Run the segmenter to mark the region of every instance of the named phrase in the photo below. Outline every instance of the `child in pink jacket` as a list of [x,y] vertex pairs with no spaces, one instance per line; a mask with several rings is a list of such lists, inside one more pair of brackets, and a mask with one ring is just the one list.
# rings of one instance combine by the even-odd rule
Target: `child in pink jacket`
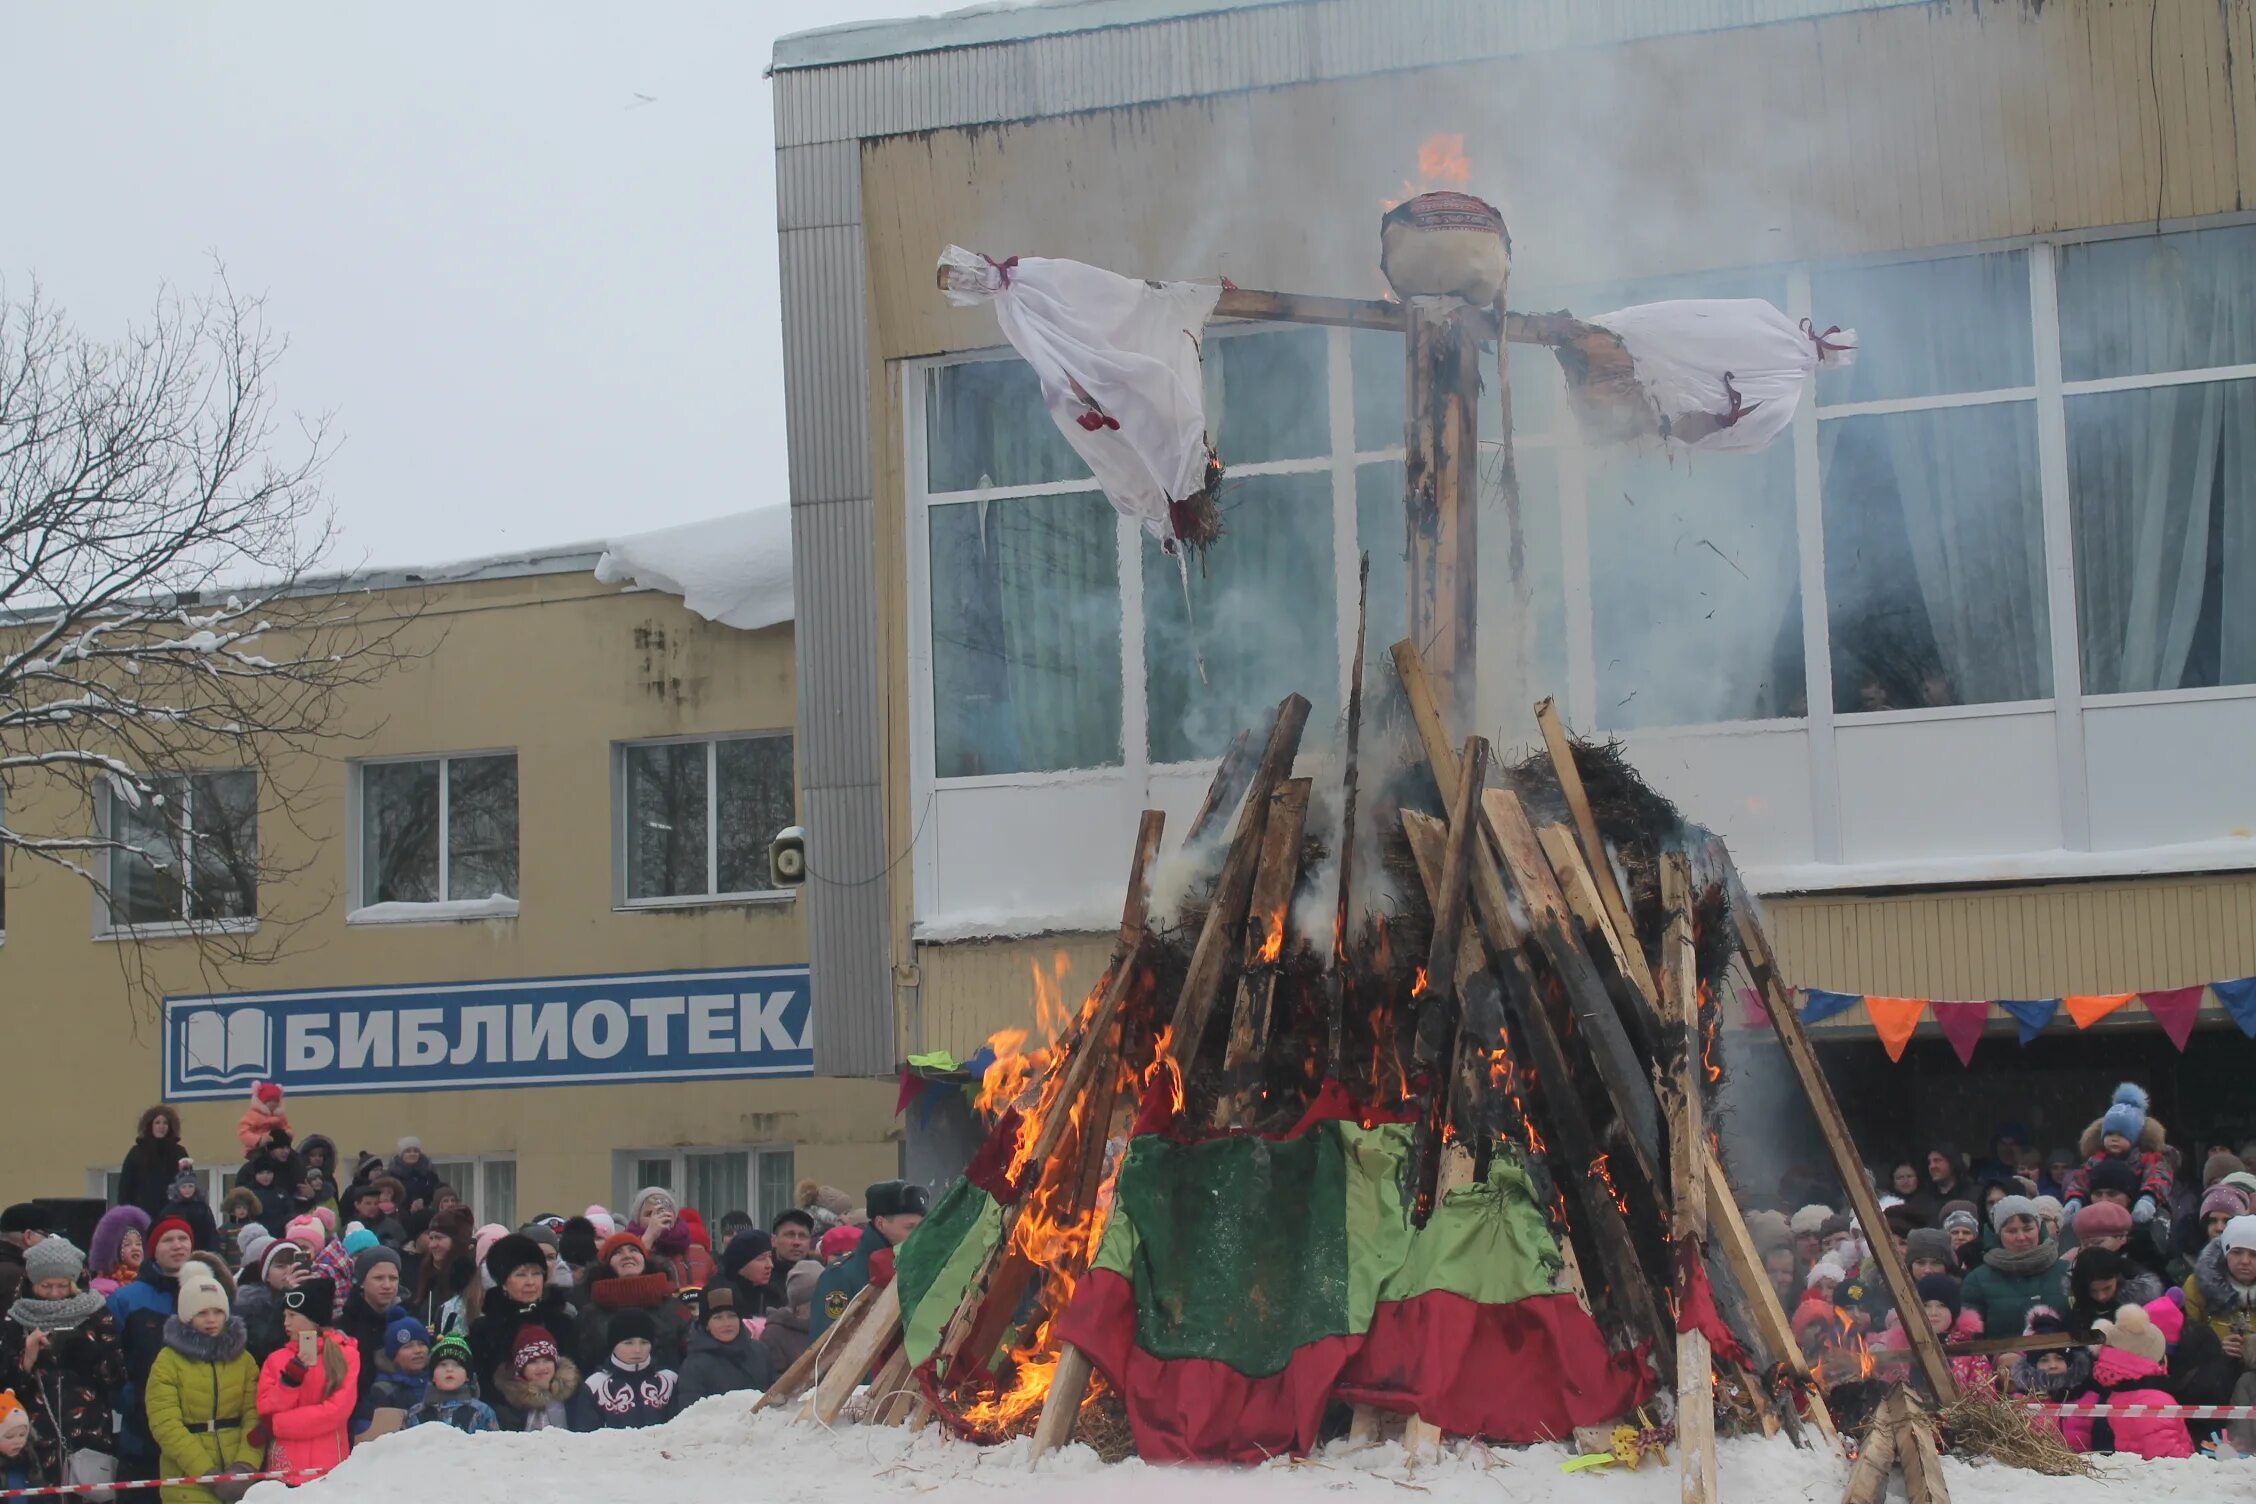
[[262,1081],[252,1087],[252,1103],[238,1120],[238,1139],[246,1158],[255,1157],[274,1130],[291,1131],[284,1104],[285,1089],[277,1082]]
[[[2093,1400],[2116,1405],[2172,1406],[2179,1402],[2162,1386],[2167,1348],[2165,1336],[2142,1306],[2128,1305],[2119,1308],[2112,1320],[2102,1318],[2094,1324],[2105,1343],[2094,1364],[2091,1382],[2070,1402]],[[2171,1416],[2063,1418],[2062,1436],[2077,1451],[2126,1452],[2145,1458],[2193,1456],[2193,1446],[2185,1421]]]
[[267,1460],[269,1470],[329,1470],[341,1462],[349,1450],[349,1426],[358,1396],[359,1348],[332,1330],[334,1292],[328,1279],[317,1275],[282,1293],[285,1344],[268,1357],[259,1376],[258,1409],[271,1439]]

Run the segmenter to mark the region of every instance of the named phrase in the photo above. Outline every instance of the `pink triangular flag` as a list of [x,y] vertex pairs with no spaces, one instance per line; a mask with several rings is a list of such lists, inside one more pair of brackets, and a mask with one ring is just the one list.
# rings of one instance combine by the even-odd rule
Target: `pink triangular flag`
[[2182,1054],[2185,1050],[2199,1010],[2205,986],[2198,985],[2156,992],[2140,993],[2141,999],[2174,1045]]
[[1753,987],[1741,987],[1739,993],[1744,1012],[1743,1023],[1746,1028],[1772,1028],[1772,1020],[1768,1009],[1758,992]]
[[1990,1007],[1988,1001],[1935,1001],[1930,1005],[1938,1023],[1964,1067],[1970,1067],[1975,1048],[1984,1031]]

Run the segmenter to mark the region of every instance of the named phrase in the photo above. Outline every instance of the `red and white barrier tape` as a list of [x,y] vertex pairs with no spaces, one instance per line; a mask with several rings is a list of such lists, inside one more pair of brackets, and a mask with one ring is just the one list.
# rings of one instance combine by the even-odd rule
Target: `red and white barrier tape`
[[324,1476],[328,1469],[292,1469],[249,1473],[222,1473],[141,1480],[122,1479],[102,1484],[79,1483],[0,1490],[0,1499],[53,1498],[82,1496],[96,1493],[230,1482],[246,1483],[278,1480],[293,1484],[305,1482]]
[[2174,1418],[2196,1420],[2235,1420],[2256,1419],[2256,1406],[2204,1406],[2086,1403],[2022,1401],[2025,1408],[2060,1417]]

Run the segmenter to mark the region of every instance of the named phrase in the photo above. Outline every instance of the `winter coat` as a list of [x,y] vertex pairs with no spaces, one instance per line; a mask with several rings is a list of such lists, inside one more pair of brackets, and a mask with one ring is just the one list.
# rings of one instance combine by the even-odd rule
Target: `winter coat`
[[379,1376],[363,1401],[355,1421],[355,1441],[365,1441],[404,1428],[407,1414],[423,1402],[429,1390],[428,1374],[410,1374],[401,1371],[390,1357],[378,1356]]
[[[2140,1142],[2124,1157],[2139,1173],[2140,1195],[2153,1197],[2158,1212],[2167,1214],[2172,1208],[2173,1177],[2162,1150],[2163,1140],[2159,1122],[2150,1116]],[[2096,1119],[2084,1132],[2080,1150],[2086,1157],[2068,1176],[2064,1185],[2068,1204],[2079,1207],[2090,1202],[2090,1172],[2108,1158],[2101,1146],[2100,1122]]]
[[810,1337],[819,1337],[831,1322],[837,1319],[851,1302],[870,1282],[870,1256],[891,1246],[874,1224],[864,1229],[860,1241],[852,1253],[825,1271],[817,1285],[810,1320]]
[[[13,1391],[32,1417],[34,1443],[46,1472],[60,1476],[67,1451],[90,1450],[115,1454],[116,1440],[111,1411],[126,1379],[125,1357],[117,1326],[102,1297],[86,1293],[58,1303],[19,1299],[0,1326],[0,1386]],[[29,1368],[24,1364],[27,1339],[35,1326],[49,1332],[49,1345]]]
[[339,1167],[337,1150],[334,1141],[326,1135],[310,1134],[297,1144],[297,1158],[302,1168],[320,1168],[331,1193],[328,1201],[334,1204],[334,1191],[339,1183]]
[[416,1262],[411,1279],[403,1280],[403,1301],[417,1318],[437,1337],[445,1332],[446,1310],[479,1275],[475,1261],[467,1253],[453,1259],[445,1269],[432,1270],[426,1260]]
[[694,1322],[682,1298],[676,1295],[667,1276],[659,1272],[633,1276],[613,1276],[590,1283],[578,1314],[577,1346],[573,1350],[585,1373],[590,1375],[610,1360],[613,1339],[609,1336],[612,1316],[624,1309],[646,1310],[656,1327],[651,1360],[660,1367],[678,1370],[685,1355]]
[[2256,1328],[2256,1287],[2235,1284],[2225,1263],[2225,1251],[2221,1240],[2211,1242],[2196,1261],[2194,1270],[2182,1286],[2185,1314],[2188,1322],[2205,1322],[2221,1341],[2239,1332],[2245,1334]]
[[274,1130],[289,1132],[289,1120],[286,1112],[269,1112],[261,1105],[255,1102],[238,1118],[237,1135],[242,1154],[247,1158],[255,1156]]
[[156,1218],[158,1222],[171,1218],[178,1218],[187,1223],[191,1230],[194,1250],[219,1253],[220,1244],[216,1219],[212,1209],[200,1194],[189,1200],[173,1199],[167,1201]]
[[[2173,1417],[2104,1417],[2082,1418],[2063,1416],[2060,1423],[2064,1441],[2076,1451],[2128,1451],[2146,1459],[2193,1456],[2191,1439],[2184,1420]],[[2077,1401],[2097,1400],[2128,1405],[2173,1405],[2174,1398],[2161,1386],[2164,1366],[2117,1347],[2104,1347],[2094,1362],[2092,1380],[2075,1397]]]
[[338,1347],[344,1355],[346,1371],[341,1384],[331,1389],[322,1357],[309,1366],[299,1363],[294,1343],[269,1356],[260,1370],[257,1406],[271,1433],[268,1468],[279,1470],[327,1470],[341,1463],[349,1451],[349,1424],[358,1393],[360,1355],[356,1344],[324,1329],[319,1342]]
[[427,1424],[447,1425],[467,1434],[497,1431],[500,1427],[496,1412],[467,1387],[450,1395],[427,1391],[424,1400],[407,1413],[403,1424],[406,1429]]
[[399,1209],[403,1212],[414,1209],[418,1202],[426,1210],[432,1208],[440,1181],[435,1167],[426,1155],[416,1167],[405,1166],[400,1158],[395,1156],[388,1165],[387,1172],[400,1182],[406,1196]]
[[787,1308],[772,1311],[766,1318],[760,1341],[767,1351],[774,1373],[780,1375],[802,1356],[810,1344],[809,1313],[803,1310],[794,1311]]
[[615,1429],[639,1429],[664,1424],[678,1409],[679,1374],[650,1359],[638,1368],[627,1368],[614,1358],[590,1373],[570,1408],[570,1424],[573,1431],[586,1432]]
[[108,1310],[117,1327],[124,1354],[126,1378],[114,1401],[124,1419],[119,1429],[119,1449],[122,1456],[147,1459],[154,1451],[142,1406],[143,1386],[158,1356],[165,1350],[165,1324],[175,1313],[179,1284],[177,1277],[164,1274],[153,1260],[143,1264],[135,1283],[125,1286],[107,1300]]
[[2059,1312],[2068,1308],[2067,1266],[2056,1257],[2047,1270],[2035,1275],[2010,1275],[1986,1262],[1969,1272],[1961,1286],[1962,1309],[1975,1313],[1984,1330],[2008,1335],[2025,1331],[2030,1308],[2041,1304]]
[[[249,1438],[259,1423],[259,1369],[246,1351],[242,1323],[234,1317],[216,1337],[203,1334],[174,1317],[165,1324],[164,1349],[153,1364],[147,1384],[147,1412],[164,1476],[196,1476],[225,1471],[237,1463],[255,1472],[261,1465],[263,1448]],[[200,1485],[172,1485],[159,1492],[164,1504],[217,1504],[216,1495]]]
[[[1909,1338],[1892,1311],[1887,1328],[1870,1343],[1876,1352],[1880,1375],[1890,1379],[1909,1379],[1911,1367]],[[1996,1369],[1988,1357],[1976,1354],[1962,1354],[1949,1357],[1950,1368],[1962,1391],[1995,1390],[1997,1381]],[[1984,1335],[1982,1320],[1972,1309],[1963,1309],[1943,1338],[1946,1343],[1971,1341]]]
[[706,1397],[749,1390],[765,1390],[773,1383],[775,1371],[766,1348],[746,1329],[740,1330],[736,1340],[723,1345],[702,1323],[690,1335],[687,1356],[679,1367],[678,1408],[685,1409]]
[[[237,1193],[247,1193],[256,1208],[251,1220],[263,1226],[276,1237],[282,1236],[288,1224],[301,1211],[294,1190],[297,1168],[294,1161],[286,1162],[263,1156],[246,1164],[238,1175],[235,1187],[226,1200],[232,1203]],[[273,1182],[262,1187],[254,1178],[262,1166],[274,1170]]]
[[89,1284],[93,1291],[106,1297],[129,1282],[139,1267],[121,1277],[122,1242],[126,1232],[132,1231],[143,1239],[145,1256],[146,1233],[152,1224],[148,1213],[138,1205],[121,1204],[104,1213],[97,1223],[89,1244],[88,1259]]
[[264,1283],[246,1279],[239,1287],[234,1308],[235,1314],[244,1321],[248,1338],[248,1351],[254,1360],[262,1364],[267,1356],[284,1345],[287,1339],[283,1326],[283,1311],[278,1294]]
[[[682,1224],[676,1223],[659,1241],[661,1246],[654,1249],[651,1256],[651,1266],[666,1273],[677,1290],[703,1289],[719,1276],[718,1262],[711,1250],[688,1235]],[[674,1243],[676,1234],[686,1240],[678,1247],[664,1246]]]
[[170,1198],[172,1182],[177,1178],[181,1161],[192,1157],[180,1141],[176,1115],[173,1136],[153,1140],[146,1135],[146,1125],[155,1112],[171,1110],[153,1108],[143,1115],[143,1131],[122,1161],[115,1205],[138,1207],[153,1222]]
[[558,1358],[555,1374],[547,1386],[539,1389],[511,1375],[505,1367],[493,1373],[493,1408],[501,1430],[517,1432],[547,1429],[569,1429],[570,1407],[581,1388],[580,1369],[568,1358]]
[[402,1308],[395,1306],[378,1311],[371,1307],[362,1291],[356,1289],[346,1301],[343,1311],[336,1323],[337,1332],[355,1343],[360,1355],[359,1382],[356,1402],[365,1414],[365,1401],[382,1373],[379,1363],[385,1352],[385,1336],[392,1314]]
[[466,1336],[473,1350],[473,1373],[493,1374],[511,1359],[518,1331],[529,1325],[544,1328],[555,1341],[561,1357],[569,1359],[579,1352],[576,1316],[564,1294],[551,1286],[533,1305],[519,1305],[508,1300],[499,1289],[487,1291],[483,1313],[472,1323]]

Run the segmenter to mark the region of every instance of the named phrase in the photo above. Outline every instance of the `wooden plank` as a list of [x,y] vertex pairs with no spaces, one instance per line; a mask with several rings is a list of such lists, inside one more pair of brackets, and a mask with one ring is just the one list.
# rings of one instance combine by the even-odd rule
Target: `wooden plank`
[[1843,1504],[1884,1504],[1889,1479],[1895,1470],[1900,1423],[1895,1397],[1885,1402],[1865,1435],[1843,1497]]
[[[1826,1147],[1860,1226],[1881,1229],[1886,1225],[1849,1130],[1791,998],[1777,974],[1774,957],[1750,898],[1720,841],[1709,848],[1728,882],[1730,907],[1736,916],[1742,950],[1759,994],[1765,1001],[1776,1033],[1819,1126]],[[1958,1399],[1958,1388],[1941,1344],[1928,1324],[1905,1262],[1889,1238],[1872,1239],[1872,1259],[1877,1263],[1912,1348],[1919,1373],[1928,1381],[1939,1403],[1947,1407]]]
[[1897,1460],[1904,1473],[1909,1504],[1949,1504],[1950,1494],[1940,1463],[1938,1446],[1932,1419],[1912,1396],[1900,1394],[1905,1417],[1897,1433]]
[[1439,1427],[1413,1414],[1406,1424],[1403,1441],[1405,1453],[1412,1462],[1438,1460],[1441,1451],[1442,1435]]
[[831,1323],[774,1382],[753,1407],[753,1414],[804,1395],[812,1385],[828,1348],[848,1339],[865,1318],[876,1297],[866,1285],[852,1300],[836,1321]]
[[1476,669],[1478,577],[1478,341],[1448,308],[1412,299],[1406,333],[1405,492],[1404,496],[1409,634],[1422,650],[1444,707],[1471,716]]
[[[1704,1140],[1697,973],[1689,866],[1680,852],[1663,856],[1662,889],[1668,924],[1663,943],[1663,996],[1681,1033],[1674,1073],[1666,1093],[1673,1207],[1672,1237],[1691,1242],[1693,1259],[1702,1258],[1708,1228],[1706,1182],[1702,1169]],[[1716,1504],[1716,1473],[1713,1358],[1706,1334],[1693,1331],[1679,1334],[1677,1353],[1677,1406],[1681,1498],[1684,1504]]]
[[900,1286],[895,1280],[884,1285],[865,1318],[836,1353],[817,1382],[811,1398],[814,1419],[826,1426],[833,1424],[885,1345],[901,1334]]
[[1033,1435],[1030,1463],[1071,1439],[1079,1410],[1087,1394],[1092,1370],[1091,1361],[1073,1343],[1062,1344],[1052,1381]]
[[1615,929],[1629,976],[1648,1000],[1659,996],[1627,906],[1606,851],[1564,727],[1553,700],[1547,698],[1537,703],[1535,713],[1558,781],[1589,864],[1596,889]]
[[1347,1439],[1350,1448],[1361,1449],[1374,1445],[1380,1440],[1381,1412],[1369,1404],[1357,1404],[1352,1407],[1350,1427]]
[[1187,1082],[1233,951],[1239,941],[1265,826],[1269,795],[1290,772],[1310,709],[1310,701],[1296,693],[1285,697],[1241,807],[1239,820],[1217,881],[1202,931],[1191,956],[1171,1024],[1170,1051]]
[[1344,1051],[1345,1017],[1352,976],[1345,955],[1354,926],[1354,877],[1359,805],[1359,750],[1368,619],[1370,555],[1366,550],[1359,557],[1357,626],[1355,654],[1351,665],[1338,844],[1338,873],[1334,914],[1333,950],[1326,976],[1327,1030],[1326,1074],[1337,1079]]
[[1235,808],[1252,774],[1254,763],[1251,728],[1242,728],[1225,751],[1200,807],[1194,816],[1185,838],[1186,847],[1198,842]]
[[909,1378],[910,1366],[905,1342],[895,1342],[888,1355],[871,1379],[864,1424],[884,1424],[886,1411],[896,1404],[905,1403],[914,1390]]
[[1299,878],[1303,836],[1312,787],[1310,778],[1286,779],[1271,796],[1245,929],[1244,959],[1225,1059],[1226,1070],[1239,1071],[1258,1056],[1269,1031],[1270,1009],[1283,953],[1289,941],[1291,903]]
[[1458,991],[1457,976],[1458,949],[1468,906],[1471,864],[1481,854],[1478,803],[1485,787],[1490,753],[1487,741],[1477,736],[1466,739],[1457,786],[1450,801],[1449,829],[1439,883],[1431,892],[1434,919],[1427,963],[1427,992],[1420,1001],[1415,1060],[1420,1069],[1433,1067],[1447,1046]]

